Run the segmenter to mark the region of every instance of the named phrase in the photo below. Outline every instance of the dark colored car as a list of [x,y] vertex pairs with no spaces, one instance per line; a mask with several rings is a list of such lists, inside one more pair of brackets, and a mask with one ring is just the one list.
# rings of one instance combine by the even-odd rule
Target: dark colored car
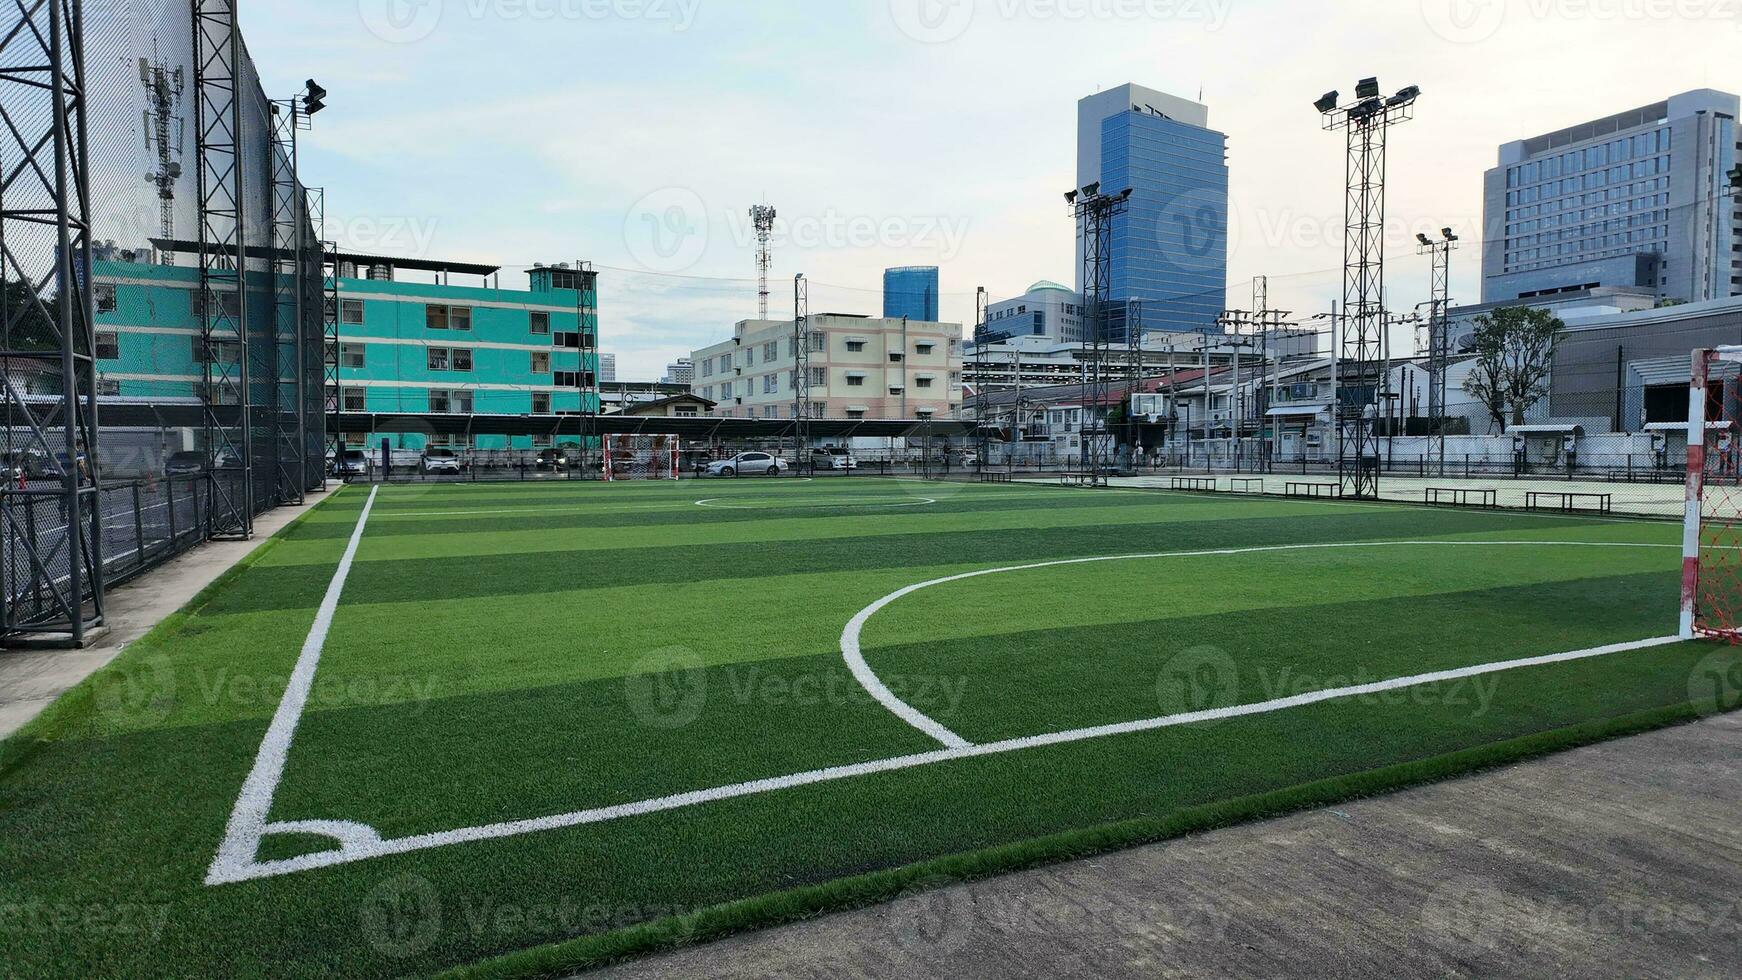
[[201,475],[207,467],[205,454],[194,451],[183,451],[172,454],[165,463],[164,474],[168,477],[185,477]]

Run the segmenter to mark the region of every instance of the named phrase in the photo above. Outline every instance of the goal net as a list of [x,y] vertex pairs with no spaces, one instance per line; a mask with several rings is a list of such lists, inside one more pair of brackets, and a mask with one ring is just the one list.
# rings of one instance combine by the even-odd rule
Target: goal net
[[1742,397],[1742,347],[1694,351],[1690,383],[1687,466],[1687,505],[1684,530],[1684,555],[1681,633],[1684,637],[1708,636],[1742,644],[1742,454],[1739,450],[1739,401]]
[[608,435],[604,437],[603,476],[609,482],[636,480],[679,480],[679,439],[674,436],[642,436]]

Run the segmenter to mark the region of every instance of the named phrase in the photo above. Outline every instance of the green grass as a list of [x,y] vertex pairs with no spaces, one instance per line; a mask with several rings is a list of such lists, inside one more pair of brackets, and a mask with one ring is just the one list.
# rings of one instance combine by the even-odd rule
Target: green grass
[[[1398,506],[858,480],[393,488],[379,495],[270,813],[273,820],[351,820],[393,839],[598,807],[938,748],[861,691],[838,650],[843,625],[870,602],[911,584],[988,568],[1095,556],[1170,555],[1006,572],[941,584],[899,599],[867,623],[862,642],[870,666],[912,704],[973,743],[1020,737],[1664,635],[1673,630],[1679,563],[1674,526]],[[231,810],[367,495],[352,489],[323,505],[0,750],[0,975],[397,975],[459,970],[485,975],[553,973],[673,942],[884,898],[915,884],[1031,864],[1387,789],[1737,706],[1742,654],[1690,643],[1211,722],[950,761],[574,827],[423,850],[235,884],[202,884]],[[289,834],[264,841],[263,861],[329,849],[326,838]],[[1178,552],[1320,544],[1356,547],[1183,557]]]

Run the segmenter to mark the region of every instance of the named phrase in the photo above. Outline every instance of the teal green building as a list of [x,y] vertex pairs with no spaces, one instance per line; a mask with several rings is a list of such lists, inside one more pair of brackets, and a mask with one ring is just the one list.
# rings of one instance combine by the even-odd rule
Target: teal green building
[[[532,268],[525,289],[499,289],[485,273],[479,286],[451,285],[449,273],[436,272],[437,282],[399,281],[389,259],[367,261],[368,276],[356,277],[357,257],[329,256],[341,276],[327,282],[337,295],[339,401],[342,411],[397,416],[392,431],[344,433],[345,442],[353,448],[378,447],[384,438],[396,449],[416,451],[431,446],[485,450],[542,449],[549,441],[491,434],[433,435],[425,419],[431,415],[516,416],[572,415],[597,410],[596,388],[598,319],[595,272],[567,266]],[[94,265],[99,386],[105,399],[158,404],[199,403],[205,354],[195,309],[200,273],[193,267],[102,260]],[[250,272],[249,319],[270,323],[275,298],[271,274]],[[237,364],[241,352],[219,343],[214,356]],[[253,392],[254,404],[271,404],[270,392]],[[191,433],[172,449],[195,449]],[[440,263],[419,263],[418,268],[440,268]]]

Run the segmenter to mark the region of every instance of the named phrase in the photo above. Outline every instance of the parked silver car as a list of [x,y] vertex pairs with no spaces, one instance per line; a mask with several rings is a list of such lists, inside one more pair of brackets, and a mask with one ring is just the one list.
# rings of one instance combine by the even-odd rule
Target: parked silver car
[[734,477],[740,475],[763,475],[776,476],[786,472],[789,468],[789,462],[766,453],[758,452],[745,452],[726,460],[717,461],[709,464],[705,471],[707,476],[724,477]]

